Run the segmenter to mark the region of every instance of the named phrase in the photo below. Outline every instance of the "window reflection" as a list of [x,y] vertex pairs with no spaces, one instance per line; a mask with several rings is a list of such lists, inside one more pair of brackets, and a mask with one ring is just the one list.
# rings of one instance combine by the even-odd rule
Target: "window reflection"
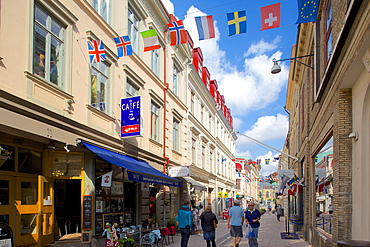
[[38,233],[37,232],[36,225],[36,218],[37,214],[22,214],[21,216],[21,220],[20,229],[21,235],[34,234]]
[[32,205],[36,204],[37,200],[37,183],[35,182],[21,182],[21,204],[24,205]]
[[333,209],[332,205],[333,197],[333,171],[334,167],[333,144],[333,138],[330,138],[323,148],[316,154],[315,159],[315,166],[316,188],[316,222],[317,227],[322,229],[327,232],[331,234],[332,218]]

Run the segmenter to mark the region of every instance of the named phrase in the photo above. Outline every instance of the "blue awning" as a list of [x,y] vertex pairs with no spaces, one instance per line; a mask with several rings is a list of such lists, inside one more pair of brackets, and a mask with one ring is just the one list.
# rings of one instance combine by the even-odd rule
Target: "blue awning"
[[88,149],[106,161],[117,166],[119,166],[128,170],[129,179],[133,181],[144,182],[160,184],[170,186],[181,187],[181,183],[179,179],[174,178],[170,177],[154,168],[146,162],[137,160],[133,158],[117,153],[83,142],[82,142]]

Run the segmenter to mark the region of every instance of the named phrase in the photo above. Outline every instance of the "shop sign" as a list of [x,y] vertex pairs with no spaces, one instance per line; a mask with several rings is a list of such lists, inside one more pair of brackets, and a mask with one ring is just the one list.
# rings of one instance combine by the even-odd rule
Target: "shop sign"
[[141,127],[142,122],[141,118],[142,114],[142,107],[141,109],[142,101],[142,97],[140,96],[133,96],[135,97],[130,97],[122,99],[121,100],[121,137],[131,137],[142,136],[142,125]]
[[191,171],[190,166],[173,166],[168,168],[168,175],[171,177],[187,177],[191,176]]
[[288,169],[286,170],[278,170],[278,176],[281,177],[285,175],[286,176],[290,178],[292,178],[294,175],[294,170],[292,169]]

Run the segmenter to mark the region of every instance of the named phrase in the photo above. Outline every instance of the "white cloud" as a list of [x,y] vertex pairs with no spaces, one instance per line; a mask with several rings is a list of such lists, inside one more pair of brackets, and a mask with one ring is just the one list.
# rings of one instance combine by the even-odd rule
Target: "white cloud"
[[[259,42],[252,44],[245,54],[244,67],[241,71],[227,59],[225,51],[221,50],[218,43],[220,39],[220,33],[215,20],[215,31],[216,37],[213,39],[198,41],[199,39],[194,17],[208,15],[192,5],[188,10],[184,23],[186,30],[188,30],[194,42],[194,47],[201,47],[204,57],[204,65],[209,69],[212,79],[216,79],[219,85],[219,90],[221,94],[225,96],[226,104],[231,110],[233,116],[245,116],[248,112],[261,109],[278,99],[279,94],[283,89],[286,84],[288,73],[288,69],[286,65],[282,64],[282,72],[278,74],[271,74],[270,70],[273,64],[272,58],[281,59],[282,51],[274,51],[282,38],[278,35],[271,43],[261,40]],[[271,57],[264,53],[272,53]]]
[[[278,161],[276,161],[275,162],[274,157],[278,157],[278,153],[274,154],[270,151],[269,152],[263,155],[257,157],[257,159],[261,159],[261,167],[262,167],[260,172],[263,176],[267,176],[272,173],[278,170]],[[270,161],[268,165],[267,166],[265,161],[266,159],[270,159]]]
[[246,57],[253,54],[257,55],[261,55],[269,51],[271,51],[277,48],[279,43],[280,42],[282,37],[281,36],[277,36],[271,43],[266,42],[263,40],[258,41],[260,42],[254,43],[249,47],[247,52],[243,55]]
[[174,4],[169,0],[161,0],[162,2],[169,14],[174,14]]
[[[248,130],[243,133],[248,136],[261,142],[274,139],[285,138],[288,130],[288,121],[289,121],[287,116],[281,114],[277,114],[277,116],[265,116],[258,118],[257,122]],[[247,148],[253,145],[256,145],[256,143],[247,138],[238,138],[237,143],[238,149],[242,150]]]

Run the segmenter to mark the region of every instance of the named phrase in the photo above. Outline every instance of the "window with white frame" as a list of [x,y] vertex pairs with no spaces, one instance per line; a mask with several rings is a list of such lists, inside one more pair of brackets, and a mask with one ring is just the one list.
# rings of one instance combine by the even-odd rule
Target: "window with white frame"
[[205,165],[206,159],[205,155],[206,149],[205,145],[202,145],[202,162],[201,167],[203,168],[207,167]]
[[214,171],[213,156],[213,150],[210,150],[209,165],[209,169],[212,174]]
[[201,112],[200,121],[203,125],[204,123],[204,105],[201,105]]
[[192,164],[195,164],[196,162],[196,139],[194,138],[192,138],[191,147],[191,156]]
[[107,99],[109,86],[109,82],[110,64],[109,64],[105,61],[103,62],[95,63],[91,64],[91,105],[96,108],[103,112],[107,112]]
[[111,15],[111,1],[113,0],[93,0],[92,4],[94,8],[104,20],[108,23],[110,23]]
[[160,49],[154,49],[156,50],[152,50],[151,59],[151,68],[154,73],[159,77],[160,75]]
[[195,94],[192,90],[191,93],[191,108],[190,109],[192,114],[194,114],[194,109],[195,101],[194,103],[195,98]]
[[57,86],[62,87],[63,85],[62,81],[64,61],[65,37],[65,32],[66,26],[61,23],[60,21],[38,5],[35,5],[34,22],[34,26],[33,69],[33,73],[43,78],[47,81]]
[[137,54],[139,54],[139,26],[140,20],[136,14],[135,14],[131,8],[129,8],[128,11],[128,35],[130,39],[133,51]]
[[159,130],[160,121],[159,123],[160,119],[159,116],[160,108],[157,104],[152,101],[151,104],[151,139],[152,139],[158,142],[160,141],[159,139],[160,129]]
[[180,125],[180,121],[178,119],[174,118],[173,119],[173,150],[179,152],[180,150],[180,130],[179,132]]
[[180,73],[177,67],[175,65],[173,68],[173,93],[178,96],[179,96],[179,73]]
[[139,95],[139,87],[136,86],[131,80],[127,78],[126,87],[126,97],[131,97]]

